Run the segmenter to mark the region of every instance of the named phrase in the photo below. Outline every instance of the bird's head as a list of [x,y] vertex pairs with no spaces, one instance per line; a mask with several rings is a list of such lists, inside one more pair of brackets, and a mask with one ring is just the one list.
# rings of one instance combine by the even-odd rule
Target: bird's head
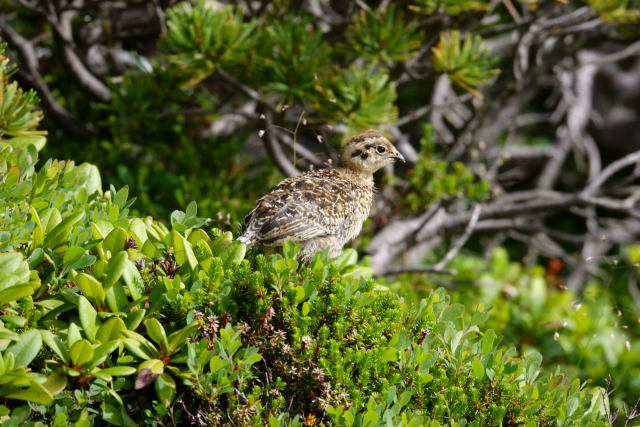
[[398,160],[405,161],[404,157],[391,143],[387,138],[377,131],[373,130],[369,130],[351,137],[343,149],[341,156],[341,162],[342,166],[357,172],[366,172],[373,173],[386,165]]

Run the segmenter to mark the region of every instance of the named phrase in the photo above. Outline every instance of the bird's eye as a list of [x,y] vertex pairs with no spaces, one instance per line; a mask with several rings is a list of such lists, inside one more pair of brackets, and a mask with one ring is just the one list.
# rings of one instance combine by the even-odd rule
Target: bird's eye
[[385,147],[380,145],[381,146],[377,146],[376,149],[378,153],[383,154],[386,150],[386,148]]

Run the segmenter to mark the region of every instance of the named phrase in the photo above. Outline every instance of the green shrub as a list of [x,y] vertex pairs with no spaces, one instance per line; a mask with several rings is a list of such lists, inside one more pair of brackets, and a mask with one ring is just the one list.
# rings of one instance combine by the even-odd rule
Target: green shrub
[[[569,383],[560,371],[540,375],[542,357],[535,351],[518,358],[515,349],[502,346],[496,332],[483,326],[488,316],[482,305],[473,310],[451,303],[443,289],[432,292],[415,307],[373,282],[367,269],[357,266],[355,251],[349,250],[332,262],[320,254],[309,267],[298,266],[293,245],[285,247],[284,255],[244,257],[245,245],[233,241],[230,232],[207,234],[193,204],[171,215],[171,229],[149,218],[130,217],[127,189],[99,193],[97,170],[91,166],[49,161],[37,173],[19,168],[20,149],[5,148],[5,178],[15,167],[30,190],[26,193],[4,178],[0,189],[8,195],[4,212],[16,213],[12,228],[21,240],[6,239],[0,263],[3,278],[1,344],[4,411],[16,419],[44,420],[54,423],[99,418],[116,425],[193,421],[204,414],[210,422],[291,424],[299,421],[351,425],[423,422],[483,425],[489,423],[532,424],[603,422],[608,400],[601,388],[584,388],[578,380]],[[142,391],[153,385],[155,394]]]
[[[492,251],[488,262],[473,256],[459,255],[448,265],[457,273],[445,282],[456,286],[449,293],[453,301],[470,307],[480,303],[490,308],[484,327],[494,329],[505,345],[514,345],[520,354],[535,350],[544,356],[544,372],[553,372],[560,367],[568,379],[582,378],[591,381],[591,385],[603,387],[610,393],[611,407],[610,415],[617,414],[623,420],[630,414],[640,392],[640,366],[638,330],[636,326],[640,313],[634,301],[626,301],[616,293],[615,283],[607,283],[608,287],[590,281],[581,295],[577,295],[562,286],[562,280],[553,269],[539,266],[528,268],[510,259],[506,248],[499,247]],[[391,289],[405,295],[408,300],[418,300],[439,286],[432,280],[418,275],[403,275],[390,284]],[[635,267],[619,261],[614,269],[624,271]],[[624,275],[624,288],[628,276]]]

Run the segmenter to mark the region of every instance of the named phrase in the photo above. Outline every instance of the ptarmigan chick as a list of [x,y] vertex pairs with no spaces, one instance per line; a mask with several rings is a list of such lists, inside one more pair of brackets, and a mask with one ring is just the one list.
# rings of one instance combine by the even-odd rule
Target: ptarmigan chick
[[300,244],[298,259],[304,262],[310,261],[316,253],[328,248],[328,256],[334,257],[340,254],[344,245],[360,233],[363,223],[368,216],[373,202],[374,188],[373,173],[396,159],[405,160],[398,150],[378,131],[370,130],[352,137],[345,146],[340,157],[340,164],[338,168],[322,169],[311,171],[285,179],[259,200],[245,217],[245,232],[237,239],[248,245],[281,246],[286,239]]

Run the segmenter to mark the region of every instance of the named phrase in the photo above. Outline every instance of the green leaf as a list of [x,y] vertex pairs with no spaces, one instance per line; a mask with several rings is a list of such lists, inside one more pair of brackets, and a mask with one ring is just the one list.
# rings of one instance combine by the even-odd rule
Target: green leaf
[[109,376],[126,376],[134,374],[138,371],[135,367],[127,366],[116,366],[113,367],[102,369],[96,372],[96,374],[104,375]]
[[86,212],[80,211],[72,214],[65,218],[49,232],[47,234],[43,243],[43,247],[48,248],[55,248],[67,242],[68,236],[71,232],[74,225],[84,218]]
[[496,335],[493,329],[488,329],[484,334],[481,341],[481,348],[482,354],[486,355],[490,354],[493,349],[493,345],[496,337]]
[[105,298],[105,293],[101,283],[94,277],[90,275],[84,273],[80,273],[75,277],[75,282],[78,288],[83,295],[98,305],[103,305]]
[[72,345],[69,352],[72,364],[75,366],[83,366],[88,364],[93,359],[94,355],[94,351],[93,347],[90,342],[85,339],[81,339]]
[[35,289],[29,285],[15,285],[8,288],[4,289],[0,291],[0,306],[1,306],[10,302],[19,300],[20,299],[33,294]]
[[227,267],[231,265],[240,263],[243,260],[246,253],[246,245],[238,240],[236,240],[231,243],[231,245],[224,250],[221,255],[221,258],[225,267]]
[[117,253],[125,250],[125,243],[127,239],[127,232],[120,227],[116,227],[108,234],[102,243],[102,248],[106,251],[110,251],[113,257]]
[[67,384],[67,378],[64,374],[54,373],[47,377],[46,381],[42,385],[54,396],[59,393],[63,391]]
[[460,317],[465,310],[463,304],[452,304],[445,309],[441,316],[440,321],[452,321]]
[[80,259],[82,255],[86,252],[86,249],[78,246],[70,246],[65,252],[63,258],[63,265],[67,266],[71,264]]
[[304,302],[302,306],[301,313],[303,316],[307,316],[309,314],[310,310],[310,306],[309,302]]
[[406,390],[401,394],[398,402],[398,406],[401,408],[407,405],[409,402],[412,396],[412,394],[411,390]]
[[144,294],[145,288],[145,284],[140,273],[133,262],[129,260],[126,265],[123,273],[122,277],[134,301],[140,299]]
[[41,151],[46,143],[46,137],[42,135],[29,135],[27,136],[19,136],[12,138],[7,141],[13,148],[26,149],[29,145],[33,145],[37,151]]
[[58,336],[47,330],[41,331],[42,338],[44,342],[61,360],[65,365],[68,365],[70,361],[70,358],[68,350],[62,339]]
[[34,381],[29,388],[24,390],[8,394],[4,397],[15,399],[18,399],[36,403],[48,406],[53,402],[53,397],[51,393],[42,385]]
[[542,355],[538,351],[532,350],[526,354],[525,363],[525,376],[528,382],[532,383],[538,374],[541,365],[543,360]]
[[128,258],[128,253],[124,250],[120,250],[119,252],[115,252],[109,261],[107,266],[107,270],[106,277],[104,281],[104,287],[109,288],[121,278],[127,266]]
[[83,163],[77,167],[76,170],[78,174],[83,176],[82,185],[86,189],[88,194],[90,195],[95,192],[102,194],[102,183],[100,174],[98,169],[95,165],[87,163]]
[[580,402],[580,398],[579,393],[576,393],[570,396],[566,404],[567,415],[571,416],[576,411],[579,406]]
[[166,352],[168,348],[168,340],[165,331],[163,327],[157,319],[153,318],[149,318],[144,321],[147,332],[149,336],[155,343],[159,344],[163,352]]
[[199,329],[200,325],[198,321],[193,321],[193,322],[181,329],[169,335],[168,340],[168,349],[169,353],[173,354],[177,349],[186,344],[188,337],[194,332]]
[[351,248],[347,248],[336,258],[334,262],[339,271],[342,272],[349,267],[357,263],[358,256],[356,251]]
[[40,331],[33,329],[24,332],[19,336],[19,340],[7,349],[7,352],[12,353],[15,358],[15,366],[28,366],[38,353],[42,345],[42,337]]
[[73,345],[76,341],[78,341],[83,338],[82,337],[79,327],[73,322],[70,322],[67,331],[67,341],[69,346]]
[[195,217],[197,214],[197,204],[195,201],[191,201],[187,206],[185,212],[185,216],[188,218]]
[[146,314],[146,310],[142,309],[134,309],[126,316],[125,321],[128,330],[136,330],[144,318],[145,314]]
[[221,256],[222,251],[232,244],[233,240],[233,236],[231,232],[225,232],[214,241],[211,245],[211,250],[214,256]]
[[388,347],[385,351],[383,355],[383,360],[387,362],[396,362],[398,359],[398,350],[393,347]]
[[80,295],[79,300],[79,304],[78,308],[80,320],[81,325],[87,337],[91,342],[95,341],[96,333],[98,329],[99,325],[99,321],[97,318],[97,313],[96,311],[86,297]]
[[451,353],[455,355],[459,344],[464,335],[464,331],[460,331],[456,332],[451,341]]
[[172,231],[171,234],[173,240],[174,250],[174,254],[176,262],[181,266],[187,263],[193,271],[197,265],[198,261],[193,251],[191,244],[179,233],[175,231]]
[[45,258],[45,253],[43,249],[39,247],[36,247],[29,257],[28,260],[29,269],[35,269]]
[[15,285],[24,283],[28,281],[30,272],[28,264],[24,260],[23,255],[19,252],[14,252],[4,253],[0,253],[0,291]]
[[174,379],[170,375],[166,373],[162,373],[155,381],[155,387],[156,393],[161,402],[164,406],[168,408],[173,400],[176,394],[176,384]]
[[152,359],[160,354],[153,344],[141,335],[129,330],[120,332],[125,337],[123,341],[126,348],[135,355],[145,360]]
[[295,302],[298,303],[302,302],[305,298],[306,296],[304,288],[301,286],[296,286],[294,289],[296,294],[295,297]]
[[106,296],[107,305],[112,312],[117,313],[121,313],[127,310],[128,301],[124,291],[124,288],[120,282],[117,282],[110,287],[109,287],[107,291]]
[[121,331],[126,330],[127,328],[124,321],[120,318],[116,317],[111,317],[100,326],[97,332],[96,337],[96,341],[104,343],[108,342],[113,340],[120,339],[121,335]]
[[120,344],[120,340],[118,339],[116,340],[108,341],[100,345],[94,349],[94,354],[91,361],[87,366],[92,368],[97,366],[105,362],[106,358],[118,348]]
[[474,374],[477,380],[481,380],[484,376],[485,371],[483,366],[479,359],[473,359],[472,362],[472,366]]
[[203,240],[207,243],[211,241],[210,237],[209,236],[206,232],[201,229],[193,229],[189,234],[187,239],[189,243],[190,243],[195,246],[199,241]]
[[123,186],[125,187],[120,188],[115,194],[113,198],[113,203],[121,209],[125,207],[127,199],[128,199],[128,193],[129,191],[128,186]]

